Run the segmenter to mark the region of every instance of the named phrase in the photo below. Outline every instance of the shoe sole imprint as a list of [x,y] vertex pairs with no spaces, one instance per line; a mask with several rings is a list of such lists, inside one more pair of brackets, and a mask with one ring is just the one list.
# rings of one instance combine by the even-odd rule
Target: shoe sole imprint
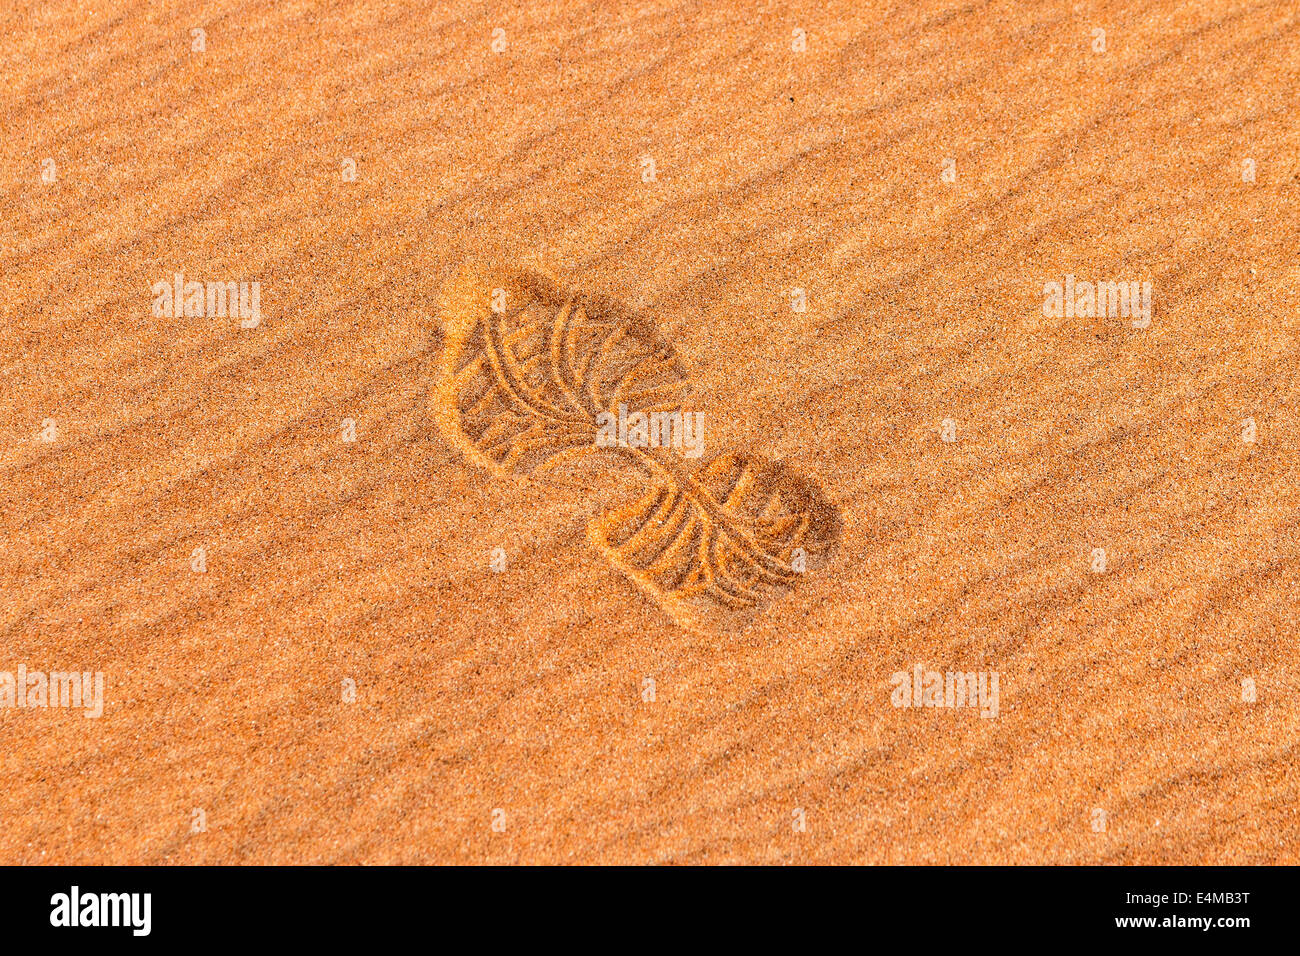
[[597,415],[624,405],[629,412],[681,412],[689,380],[681,360],[650,319],[602,296],[573,293],[548,276],[521,270],[468,266],[444,288],[439,313],[447,336],[441,374],[434,392],[435,420],[442,434],[470,460],[496,474],[519,477],[539,474],[575,457],[593,453],[617,454],[633,460],[652,483],[645,495],[604,511],[588,524],[588,539],[609,561],[684,628],[708,633],[737,626],[776,594],[795,585],[802,573],[827,564],[840,534],[840,514],[816,483],[781,462],[750,454],[726,453],[690,469],[684,459],[654,448],[604,448],[597,445]]

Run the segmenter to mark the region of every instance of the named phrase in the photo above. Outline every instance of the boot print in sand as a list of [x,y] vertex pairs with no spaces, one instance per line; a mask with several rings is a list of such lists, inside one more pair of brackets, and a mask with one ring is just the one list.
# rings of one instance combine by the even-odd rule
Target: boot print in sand
[[469,266],[444,289],[440,311],[447,339],[434,405],[439,430],[470,460],[501,475],[532,476],[578,455],[618,455],[634,462],[647,477],[648,491],[630,502],[609,508],[589,523],[588,538],[606,558],[683,627],[708,632],[737,627],[780,590],[827,562],[840,533],[839,513],[814,481],[762,456],[734,453],[699,459],[702,422],[683,407],[689,378],[672,345],[663,339],[652,321],[600,296],[570,292],[543,274]]

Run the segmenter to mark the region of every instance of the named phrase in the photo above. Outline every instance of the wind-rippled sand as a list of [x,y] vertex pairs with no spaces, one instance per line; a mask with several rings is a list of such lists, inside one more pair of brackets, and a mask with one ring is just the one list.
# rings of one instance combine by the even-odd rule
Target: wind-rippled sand
[[[806,4],[462,4],[405,10],[384,3],[222,2],[163,10],[142,2],[12,5],[0,15],[0,540],[0,669],[103,671],[105,712],[1,707],[0,861],[8,863],[532,862],[1283,863],[1297,860],[1300,525],[1300,9],[1288,2]],[[445,346],[438,294],[469,260],[536,271],[649,316],[689,371],[710,454],[740,450],[814,478],[841,521],[835,555],[732,627],[686,628],[588,541],[588,522],[640,492],[629,474],[580,463],[534,481],[493,477],[434,424]],[[999,711],[894,707],[892,674],[926,670],[998,673]],[[1044,315],[1045,282],[1150,281],[1152,320]],[[260,283],[260,318],[153,315],[153,285],[184,279]]]

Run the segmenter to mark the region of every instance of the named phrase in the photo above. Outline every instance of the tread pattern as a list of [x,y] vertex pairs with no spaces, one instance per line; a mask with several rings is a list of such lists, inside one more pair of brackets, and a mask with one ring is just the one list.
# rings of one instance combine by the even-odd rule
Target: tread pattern
[[778,461],[741,453],[718,454],[695,469],[663,449],[607,449],[597,446],[597,415],[624,406],[631,412],[682,412],[689,380],[673,346],[662,338],[653,322],[605,298],[568,292],[547,276],[522,271],[468,267],[444,289],[440,315],[448,339],[435,398],[435,418],[442,433],[472,461],[501,475],[532,476],[579,455],[610,453],[631,457],[646,473],[650,489],[631,501],[605,510],[588,525],[588,540],[621,572],[683,627],[708,632],[735,627],[779,592],[797,584],[801,574],[826,564],[840,535],[840,514],[815,482]]

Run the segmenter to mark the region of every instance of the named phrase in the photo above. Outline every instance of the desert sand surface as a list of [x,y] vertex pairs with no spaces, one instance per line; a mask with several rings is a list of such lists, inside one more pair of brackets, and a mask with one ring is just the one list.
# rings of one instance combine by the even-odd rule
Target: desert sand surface
[[[1300,9],[1293,1],[683,3],[17,2],[0,11],[0,361],[0,672],[102,672],[102,716],[72,707],[0,706],[0,863],[1286,863],[1300,855],[1297,589],[1300,585]],[[583,367],[584,330],[643,342],[703,417],[704,456],[635,460],[604,448],[544,465],[483,450],[515,418],[485,383],[538,343],[526,321],[562,344],[537,350],[531,371]],[[756,525],[716,509],[691,526],[736,531],[747,565],[775,581],[677,600],[674,582],[628,558],[627,523],[669,520],[643,499],[745,480]],[[998,675],[997,716],[975,707],[896,707],[892,675],[916,670]],[[1151,284],[1151,315],[1049,315],[1045,288],[1068,277]],[[258,316],[158,314],[156,284],[183,281],[259,283]],[[794,542],[808,539],[808,568],[792,576]]]

